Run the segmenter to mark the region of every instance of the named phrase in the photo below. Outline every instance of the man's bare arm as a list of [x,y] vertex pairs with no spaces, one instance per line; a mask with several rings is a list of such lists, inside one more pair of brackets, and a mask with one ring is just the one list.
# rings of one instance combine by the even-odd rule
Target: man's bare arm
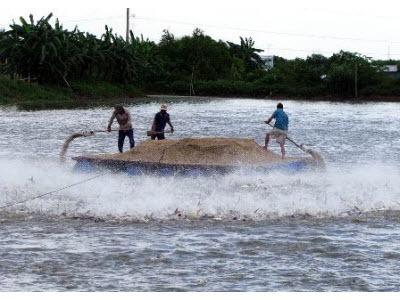
[[127,123],[128,122],[132,123],[132,118],[130,113],[127,109],[126,112],[126,113],[128,117]]
[[111,126],[116,116],[116,112],[114,111],[109,121],[107,128],[109,131],[111,128]]
[[273,117],[271,116],[267,121],[263,121],[267,124],[268,124],[272,121]]

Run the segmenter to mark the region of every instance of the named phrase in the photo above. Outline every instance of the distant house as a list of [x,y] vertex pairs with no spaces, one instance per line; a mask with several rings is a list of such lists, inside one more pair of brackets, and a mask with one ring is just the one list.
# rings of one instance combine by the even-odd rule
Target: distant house
[[395,79],[400,79],[400,73],[398,67],[398,65],[384,65],[382,69],[382,72],[386,75]]
[[273,68],[274,66],[274,56],[272,55],[260,55],[261,58],[264,62],[265,69],[269,70]]

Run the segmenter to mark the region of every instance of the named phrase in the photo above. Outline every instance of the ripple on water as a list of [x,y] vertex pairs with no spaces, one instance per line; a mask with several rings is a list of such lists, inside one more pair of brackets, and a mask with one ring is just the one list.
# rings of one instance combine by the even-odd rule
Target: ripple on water
[[[49,197],[0,212],[0,291],[306,291],[399,291],[400,250],[399,176],[400,148],[398,137],[400,103],[355,104],[284,101],[291,119],[291,136],[300,142],[312,143],[315,149],[320,148],[328,163],[328,171],[322,174],[236,174],[207,178],[188,179],[175,177],[163,178],[149,176],[133,177],[109,174],[94,182],[60,192]],[[0,204],[15,202],[82,180],[85,174],[71,172],[72,164],[57,164],[59,151],[65,138],[80,126],[80,130],[92,129],[109,118],[109,108],[51,111],[52,118],[48,118],[49,111],[28,112],[8,111],[0,109],[0,145],[8,145],[13,140],[13,147],[2,147],[0,162]],[[243,99],[239,100],[213,99],[204,102],[196,101],[171,102],[171,113],[177,129],[174,138],[209,135],[254,138],[261,145],[266,128],[253,120],[262,120],[276,105],[276,101]],[[100,135],[74,141],[69,150],[70,157],[87,153],[115,152],[116,135]],[[138,142],[145,140],[145,128],[158,109],[157,98],[150,103],[130,105],[137,126],[135,136]],[[289,155],[299,155],[298,149],[287,144]],[[192,126],[194,119],[207,120]],[[271,143],[272,150],[279,151],[278,145]],[[173,213],[179,207],[180,216]],[[349,130],[349,119],[354,126]]]
[[400,251],[385,251],[383,254],[383,258],[388,259],[395,260],[397,260],[395,261],[400,260]]

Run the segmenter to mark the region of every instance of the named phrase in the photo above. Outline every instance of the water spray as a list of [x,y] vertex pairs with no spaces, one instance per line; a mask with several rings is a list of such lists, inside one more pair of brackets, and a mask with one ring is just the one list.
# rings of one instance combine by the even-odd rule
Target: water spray
[[104,174],[98,174],[94,176],[84,180],[65,186],[48,192],[35,196],[36,197],[26,199],[12,203],[7,204],[0,207],[0,209],[4,209],[10,207],[21,204],[41,198],[45,196],[53,194],[57,192],[65,190],[84,183],[91,181],[97,178],[106,175]]
[[87,137],[95,135],[97,133],[106,133],[114,131],[119,131],[119,129],[112,129],[110,130],[102,130],[86,131],[72,134],[71,136],[66,139],[63,145],[62,149],[60,153],[60,159],[63,163],[65,160],[65,156],[71,142],[77,138],[82,137]]

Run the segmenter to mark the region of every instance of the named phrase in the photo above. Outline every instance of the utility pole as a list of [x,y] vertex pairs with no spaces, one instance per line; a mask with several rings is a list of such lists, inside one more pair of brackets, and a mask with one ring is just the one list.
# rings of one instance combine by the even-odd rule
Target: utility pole
[[358,65],[356,61],[355,64],[355,98],[358,98]]
[[195,95],[194,86],[193,81],[194,83],[194,64],[192,67],[192,71],[190,85],[190,96],[194,96]]
[[126,40],[127,44],[129,42],[130,28],[130,8],[127,8],[126,11]]

